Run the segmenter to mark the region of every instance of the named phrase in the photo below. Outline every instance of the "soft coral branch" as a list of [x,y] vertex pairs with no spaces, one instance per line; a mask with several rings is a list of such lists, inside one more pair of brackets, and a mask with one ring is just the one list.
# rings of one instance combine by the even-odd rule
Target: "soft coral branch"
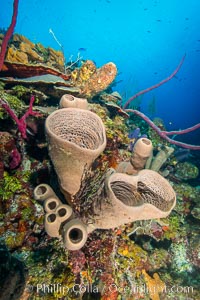
[[193,150],[200,150],[200,145],[193,145],[177,141],[172,139],[167,136],[171,135],[175,135],[185,134],[193,131],[197,129],[200,129],[200,123],[186,129],[178,131],[163,131],[150,120],[146,115],[141,112],[137,110],[129,109],[127,109],[124,111],[132,113],[140,117],[156,132],[159,136],[167,141],[172,144],[185,148]]
[[161,81],[158,83],[141,91],[140,91],[127,100],[123,107],[124,109],[127,108],[130,103],[135,99],[141,95],[142,95],[152,90],[157,88],[170,80],[175,76],[180,69],[184,61],[186,54],[182,57],[182,58],[179,64],[175,70],[174,69],[173,73],[166,78]]
[[0,72],[3,66],[4,61],[7,47],[9,41],[13,33],[15,25],[16,25],[18,10],[18,4],[19,0],[14,0],[13,7],[13,14],[12,18],[11,23],[7,31],[4,36],[1,47],[0,58]]
[[27,126],[26,121],[27,117],[31,115],[34,116],[38,116],[42,115],[38,113],[33,111],[33,104],[35,100],[35,97],[32,95],[30,99],[30,102],[28,110],[25,113],[19,120],[18,116],[15,113],[10,107],[7,102],[6,102],[2,99],[0,99],[0,103],[1,105],[11,117],[16,123],[18,127],[18,129],[21,134],[22,138],[26,139],[27,137],[26,132]]
[[141,112],[137,110],[131,109],[126,109],[131,102],[139,96],[148,92],[158,87],[172,79],[177,73],[180,69],[184,61],[186,55],[184,55],[181,60],[179,64],[172,74],[158,83],[152,86],[137,93],[127,100],[123,108],[124,108],[126,112],[130,112],[142,118],[144,121],[148,123],[148,124],[159,136],[167,141],[172,144],[185,148],[195,150],[200,150],[200,145],[193,145],[177,141],[170,138],[168,137],[171,135],[179,135],[188,133],[200,128],[200,123],[197,124],[191,127],[187,128],[183,130],[175,131],[163,131],[152,122],[146,115]]

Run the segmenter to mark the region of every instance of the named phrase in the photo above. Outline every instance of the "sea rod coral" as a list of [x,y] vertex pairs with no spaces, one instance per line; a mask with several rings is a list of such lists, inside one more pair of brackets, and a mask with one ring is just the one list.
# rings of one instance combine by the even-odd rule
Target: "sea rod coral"
[[21,118],[18,118],[14,111],[12,110],[6,101],[0,98],[0,103],[1,105],[11,117],[16,123],[18,127],[19,132],[20,132],[23,139],[25,139],[27,138],[26,129],[27,127],[26,120],[28,116],[37,116],[41,115],[37,112],[34,112],[33,109],[33,104],[35,100],[35,97],[32,95],[30,99],[29,107],[28,109]]
[[8,43],[12,35],[16,24],[18,11],[18,4],[19,0],[14,0],[13,7],[13,14],[12,18],[11,23],[3,39],[1,47],[0,58],[0,70],[1,70],[3,65],[5,56]]
[[156,131],[159,136],[167,141],[172,144],[185,148],[195,150],[200,150],[200,145],[193,145],[177,141],[170,138],[169,139],[169,135],[178,135],[185,134],[200,128],[200,123],[197,124],[191,127],[187,128],[183,130],[173,131],[163,131],[150,120],[146,115],[141,112],[137,110],[127,108],[130,103],[135,99],[141,95],[142,95],[162,85],[172,79],[177,73],[180,69],[184,61],[185,57],[185,55],[184,55],[181,60],[181,61],[177,67],[172,74],[158,83],[137,93],[127,100],[123,107],[126,112],[132,113],[140,117],[146,122],[147,122],[150,127],[155,131]]

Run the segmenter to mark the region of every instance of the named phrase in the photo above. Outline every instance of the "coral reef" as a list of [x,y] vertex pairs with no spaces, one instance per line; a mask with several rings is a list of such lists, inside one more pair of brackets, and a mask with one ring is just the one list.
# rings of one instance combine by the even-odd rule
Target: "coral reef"
[[198,177],[199,173],[199,169],[193,164],[189,162],[182,162],[178,163],[175,169],[175,176],[180,179],[183,180],[193,179]]
[[[27,65],[35,64],[37,62],[43,64],[45,63],[45,66],[51,68],[55,68],[64,73],[64,57],[62,52],[61,51],[57,51],[51,48],[50,47],[46,48],[41,44],[39,43],[35,44],[28,39],[24,36],[18,34],[14,34],[9,44],[9,46],[5,58],[6,62]],[[9,64],[6,65],[9,66]],[[4,67],[3,70],[4,72]]]
[[[102,93],[102,88],[107,90],[111,77],[107,82],[107,70],[103,69],[103,73],[91,62],[86,69],[80,69],[85,65],[69,67],[68,74],[63,74],[61,69],[54,70],[48,63],[47,49],[40,44],[31,44],[21,37],[15,41],[16,49],[11,40],[9,53],[16,51],[33,53],[28,55],[28,64],[8,62],[4,61],[5,51],[1,51],[0,59],[3,67],[0,75],[8,74],[11,83],[0,81],[1,106],[0,111],[1,140],[0,145],[0,208],[1,260],[0,264],[1,276],[0,286],[6,294],[5,298],[12,299],[14,293],[16,299],[67,299],[71,300],[100,299],[126,300],[175,299],[199,299],[199,266],[199,228],[200,210],[199,206],[200,192],[199,175],[200,161],[198,151],[186,156],[184,161],[179,161],[175,154],[180,150],[174,142],[174,152],[160,168],[159,173],[150,170],[137,171],[136,177],[140,179],[139,190],[134,189],[129,175],[116,173],[119,164],[131,158],[135,141],[140,140],[140,133],[135,137],[129,134],[137,128],[153,143],[153,156],[170,146],[171,140],[165,138],[169,136],[160,120],[155,126],[151,122],[145,123],[140,119],[141,115],[133,114],[120,108],[121,98],[110,90]],[[82,171],[77,193],[70,200],[70,208],[60,190],[60,182],[48,155],[47,141],[45,137],[45,121],[51,113],[68,110],[78,124],[81,120],[75,118],[72,111],[80,111],[78,96],[81,90],[90,97],[96,96],[90,103],[82,102],[85,115],[98,116],[103,124],[103,138],[107,143],[100,153]],[[11,78],[13,73],[29,76],[34,69],[35,75],[50,74],[63,79],[66,88],[71,87],[69,82],[71,74],[76,77],[78,87],[66,105],[74,108],[58,108],[58,98],[67,91],[52,89],[50,100],[47,96],[49,88],[44,89],[40,79],[36,79],[37,85],[20,85]],[[117,211],[117,228],[97,229],[86,234],[83,247],[76,251],[67,244],[70,237],[76,241],[80,239],[81,232],[85,234],[85,221],[100,220],[102,204],[109,208],[114,198],[118,199],[123,208]],[[120,216],[125,206],[139,210],[148,204],[147,214],[158,205],[157,212],[166,214],[165,218],[149,220],[144,218],[125,224]],[[39,62],[41,57],[46,64],[40,69],[37,63],[30,66],[31,55]],[[32,94],[35,98],[31,98],[34,111],[39,112],[40,116],[30,116],[29,100]],[[14,20],[11,25],[9,35],[14,29],[18,1],[14,0]],[[99,126],[90,130],[98,145]],[[137,195],[132,206],[124,205],[127,200],[133,200],[128,193]],[[5,34],[2,45],[2,49],[6,49],[9,36]],[[160,189],[159,181],[166,182],[167,189]],[[64,126],[75,126],[69,117],[67,124],[63,121]],[[57,227],[53,234],[50,225],[56,221]],[[37,200],[34,200],[34,188],[39,185],[37,192]],[[107,171],[111,168],[116,169],[109,177]],[[84,135],[79,142],[85,144],[87,140]],[[57,52],[51,51],[52,63]],[[80,161],[84,159],[84,155],[76,154]],[[176,194],[176,206],[168,216],[175,203],[174,190]],[[152,186],[152,176],[156,173],[156,179]],[[103,80],[98,87],[98,75]],[[109,219],[104,218],[100,221],[109,223]],[[82,132],[83,126],[79,125],[77,130]],[[69,224],[74,231],[70,236]],[[171,196],[167,191],[171,185]],[[161,176],[165,171],[166,179]],[[49,85],[53,85],[54,76]],[[161,203],[167,204],[163,209]],[[56,77],[57,89],[59,85]]]
[[[75,63],[76,68],[72,67],[74,63],[73,61],[69,66],[65,66],[65,60],[62,51],[56,51],[50,47],[46,48],[40,44],[35,44],[22,35],[14,34],[9,44],[5,60],[0,71],[0,75],[8,86],[19,84],[25,86],[32,86],[33,88],[37,87],[49,96],[57,97],[61,97],[63,94],[68,92],[81,97],[92,98],[109,87],[114,80],[117,74],[117,69],[114,63],[111,62],[106,64],[99,68],[96,67],[93,61],[89,60],[85,61],[80,67]],[[117,99],[118,96],[114,95],[111,99]]]

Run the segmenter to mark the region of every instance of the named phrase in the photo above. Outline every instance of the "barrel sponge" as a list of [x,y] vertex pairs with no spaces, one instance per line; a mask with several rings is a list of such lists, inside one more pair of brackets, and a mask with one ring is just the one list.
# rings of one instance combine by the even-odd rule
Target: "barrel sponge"
[[49,144],[49,153],[59,179],[61,189],[72,195],[73,195],[79,190],[83,173],[85,168],[89,168],[94,160],[98,157],[105,148],[106,144],[106,139],[105,128],[100,118],[94,113],[87,110],[76,108],[64,108],[54,112],[47,118],[45,126],[46,128],[46,132]]
[[101,120],[97,116],[97,115],[91,112],[79,109],[73,110],[75,109],[62,109],[50,115],[50,118],[47,119],[46,126],[47,131],[53,135],[56,139],[74,144],[79,148],[88,149],[88,151],[92,150],[96,150],[105,143],[105,137],[104,133],[102,129],[102,124]]
[[116,197],[125,205],[135,207],[147,204],[151,204],[161,211],[166,212],[170,210],[174,207],[175,203],[176,197],[175,193],[173,189],[166,179],[156,172],[149,170],[143,170],[138,173],[137,186],[127,181],[127,178],[125,177],[126,180],[119,180],[111,181],[110,185],[113,192]]
[[151,170],[143,170],[139,172],[138,185],[138,191],[143,199],[145,203],[148,203],[153,205],[163,212],[166,212],[170,210],[175,206],[176,202],[176,195],[172,187],[166,179],[156,172]]
[[91,227],[91,232],[94,228],[105,229],[115,228],[122,225],[139,220],[144,220],[167,217],[176,204],[176,194],[168,181],[155,171],[145,169],[137,173],[137,175],[129,175],[122,173],[112,173],[106,180],[105,186],[106,198],[99,201],[94,204],[94,210],[96,215],[93,223]]

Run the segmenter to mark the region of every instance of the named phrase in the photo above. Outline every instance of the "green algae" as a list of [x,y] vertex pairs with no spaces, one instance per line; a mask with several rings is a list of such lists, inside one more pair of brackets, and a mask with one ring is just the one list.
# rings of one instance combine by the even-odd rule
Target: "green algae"
[[19,193],[22,189],[22,185],[19,179],[14,176],[8,174],[8,172],[4,172],[2,181],[1,179],[0,182],[0,196],[1,196],[3,200],[7,200],[14,197],[15,193]]

